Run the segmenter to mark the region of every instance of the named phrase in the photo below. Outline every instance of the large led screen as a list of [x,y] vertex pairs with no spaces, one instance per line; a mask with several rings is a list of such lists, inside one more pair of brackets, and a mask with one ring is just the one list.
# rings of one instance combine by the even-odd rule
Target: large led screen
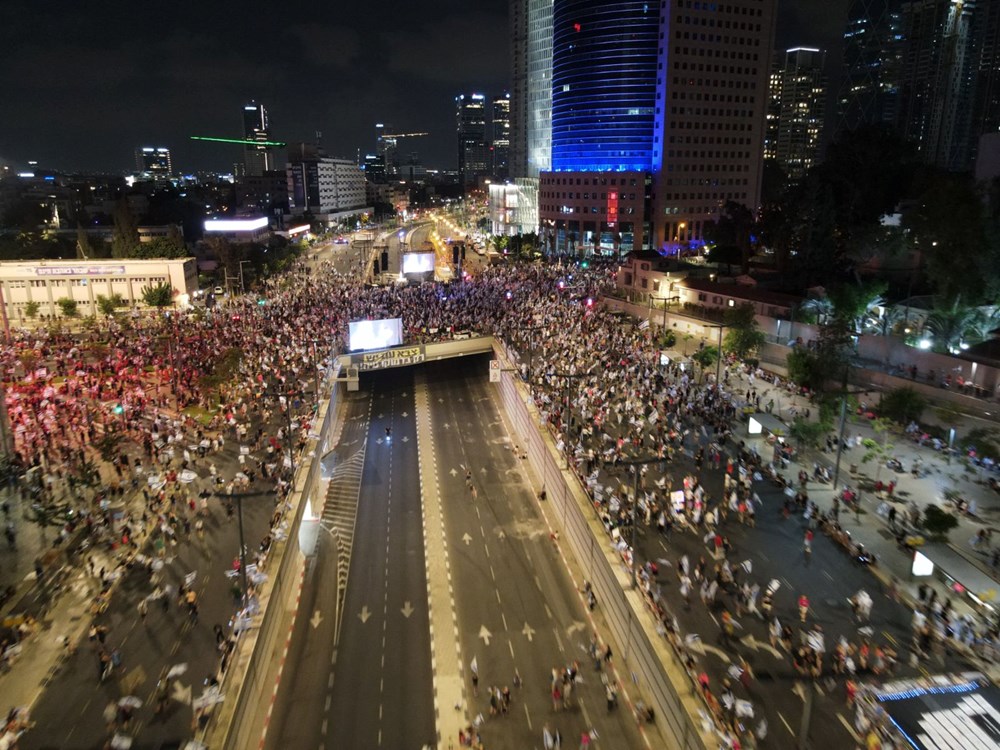
[[349,347],[351,351],[383,349],[389,347],[402,345],[402,323],[400,318],[394,319],[364,320],[349,323]]
[[403,254],[403,274],[432,273],[435,267],[435,255],[432,251],[427,253],[407,253]]

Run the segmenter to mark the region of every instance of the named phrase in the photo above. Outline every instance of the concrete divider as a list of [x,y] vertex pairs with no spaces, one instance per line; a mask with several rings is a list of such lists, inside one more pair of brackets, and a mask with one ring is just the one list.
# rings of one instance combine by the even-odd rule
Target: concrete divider
[[656,623],[639,592],[630,590],[630,577],[627,567],[611,545],[586,491],[576,476],[566,468],[552,437],[543,425],[526,387],[512,373],[511,359],[498,342],[493,349],[503,363],[499,389],[504,407],[536,473],[542,478],[553,518],[559,530],[561,544],[571,552],[591,583],[610,629],[615,651],[648,704],[655,709],[658,723],[665,734],[673,740],[671,750],[704,750],[715,747],[712,733],[702,733],[698,711],[701,706],[692,682],[672,647],[656,630]]
[[297,609],[302,584],[305,558],[299,548],[298,532],[306,509],[311,501],[315,512],[321,512],[323,500],[319,495],[321,460],[330,447],[338,410],[339,384],[334,382],[329,399],[319,407],[313,432],[300,457],[286,509],[287,537],[273,544],[265,571],[269,578],[258,590],[261,614],[255,617],[252,627],[240,637],[234,657],[222,680],[223,702],[217,706],[202,734],[202,741],[214,750],[243,750],[258,747],[263,729],[269,716],[270,703],[286,645],[291,619]]

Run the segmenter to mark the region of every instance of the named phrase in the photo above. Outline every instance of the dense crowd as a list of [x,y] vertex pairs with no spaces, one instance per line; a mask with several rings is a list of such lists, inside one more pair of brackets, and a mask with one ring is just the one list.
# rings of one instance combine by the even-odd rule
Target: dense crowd
[[[19,460],[35,475],[38,504],[67,503],[75,512],[64,520],[64,537],[84,526],[96,542],[129,546],[147,571],[149,592],[142,605],[175,601],[196,621],[198,608],[189,591],[168,591],[157,576],[156,556],[165,544],[202,532],[199,524],[217,501],[230,514],[232,495],[260,480],[275,490],[274,530],[279,528],[291,463],[284,446],[303,447],[312,417],[309,394],[328,368],[333,354],[344,351],[348,321],[370,318],[402,318],[407,344],[448,337],[461,330],[496,335],[518,353],[540,412],[593,498],[595,509],[624,559],[631,564],[631,526],[635,523],[662,533],[676,529],[700,535],[714,552],[710,560],[676,559],[677,595],[666,594],[657,583],[657,562],[647,561],[639,571],[640,585],[666,634],[678,646],[729,748],[767,733],[766,723],[749,721],[748,701],[738,694],[750,671],[736,664],[730,679],[710,687],[670,613],[673,606],[689,607],[695,590],[706,607],[726,597],[719,639],[726,646],[744,613],[761,618],[773,647],[782,647],[799,674],[891,672],[897,654],[859,629],[859,640],[826,645],[821,627],[808,622],[808,600],[797,599],[799,637],[774,612],[777,587],[727,559],[726,523],[753,524],[761,503],[753,488],[756,481],[779,481],[780,463],[733,442],[730,424],[747,403],[759,408],[762,373],[736,362],[725,362],[723,381],[676,362],[664,367],[651,332],[593,304],[614,280],[610,268],[539,264],[485,268],[469,282],[368,288],[322,264],[305,264],[216,310],[145,314],[101,321],[96,329],[82,334],[23,331],[0,354],[0,364]],[[672,495],[675,479],[651,470],[682,450],[692,457],[697,470],[680,480],[681,493]],[[624,486],[608,491],[601,474],[640,460],[637,498]],[[836,528],[837,518],[822,518],[815,506],[793,492],[788,504],[810,526],[803,550],[808,556],[812,529],[822,522]],[[220,471],[212,459],[229,441],[261,456]],[[117,519],[107,499],[142,488],[142,507]],[[703,472],[723,472],[723,492],[714,498],[703,487]],[[93,645],[103,680],[114,653],[101,642]],[[950,637],[946,616],[934,615],[931,636]],[[932,645],[922,637],[932,619],[924,617],[918,629],[917,658]],[[567,700],[566,681],[553,679],[554,707]],[[197,468],[208,474],[202,484],[184,483],[184,472]],[[501,714],[510,700],[491,691],[491,707]],[[218,634],[222,659],[230,652],[230,634]],[[264,566],[271,534],[261,543],[257,565]],[[856,614],[871,610],[859,591]],[[152,554],[144,554],[139,541],[154,539]],[[101,571],[101,584],[111,584],[111,571]]]

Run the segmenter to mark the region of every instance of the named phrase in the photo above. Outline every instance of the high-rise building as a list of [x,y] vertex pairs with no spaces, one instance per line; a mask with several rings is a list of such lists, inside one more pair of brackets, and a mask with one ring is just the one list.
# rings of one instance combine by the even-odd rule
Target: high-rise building
[[152,177],[170,177],[173,173],[170,149],[163,147],[151,147],[147,146],[135,148],[135,165],[137,173],[148,175]]
[[[972,114],[972,136],[995,134],[1000,132],[1000,2],[993,1],[984,5],[976,26],[975,58],[976,91]],[[992,137],[988,141],[994,144],[998,142],[996,138]]]
[[473,93],[468,95],[463,94],[456,97],[456,120],[458,140],[458,169],[460,183],[465,190],[477,188],[480,180],[490,174],[490,162],[486,134],[486,99],[483,94]]
[[490,131],[491,130],[490,146],[491,164],[491,174],[493,180],[502,182],[507,180],[509,176],[510,138],[510,93],[492,98]]
[[511,157],[510,175],[516,178],[537,178],[540,171],[548,170],[551,165],[552,46],[553,42],[553,0],[510,0],[511,72]]
[[[817,163],[821,150],[827,89],[824,71],[825,52],[815,49],[799,47],[775,54],[781,58],[779,75],[780,107],[777,125],[777,139],[775,149],[775,157],[789,179],[800,180],[806,171]],[[774,84],[772,72],[771,96],[773,101]],[[772,123],[768,120],[768,129]]]
[[274,170],[274,153],[271,146],[265,144],[272,140],[268,115],[264,105],[251,102],[243,107],[243,122],[244,138],[249,141],[256,141],[259,145],[246,144],[244,158],[244,174],[250,176],[262,176],[265,172]]
[[527,175],[528,63],[528,0],[509,0],[508,18],[509,22],[511,101],[510,107],[511,137],[509,168],[510,174],[516,177]]
[[684,0],[667,0],[661,3],[601,0],[555,0],[553,7],[553,46],[552,171],[541,174],[539,189],[539,223],[550,250],[579,252],[652,248],[680,251],[700,245],[705,224],[718,218],[720,208],[729,200],[755,208],[759,200],[765,122],[776,0],[732,0],[726,3],[688,3]]
[[288,151],[288,162],[286,166],[287,192],[290,211],[294,216],[308,212],[317,220],[331,223],[354,215],[367,212],[364,172],[353,160],[328,157],[317,145],[299,143],[290,145]]
[[900,39],[900,7],[902,0],[852,0],[843,37],[844,41],[843,66],[840,89],[837,99],[838,116],[837,131],[852,130],[861,126],[881,123],[890,124],[895,122],[898,102]]
[[395,131],[392,125],[381,123],[376,123],[376,153],[382,160],[385,175],[389,177],[397,175],[399,167],[398,143],[394,135]]
[[777,160],[777,148],[781,110],[782,72],[784,60],[776,53],[773,59],[769,80],[768,91],[768,103],[766,111],[764,145],[764,159]]
[[975,149],[973,141],[980,133],[973,133],[972,116],[977,81],[974,25],[986,7],[986,3],[977,4],[974,0],[910,0],[902,4],[900,15],[901,44],[899,106],[896,125],[903,136],[916,144],[926,162],[951,170],[969,169]]
[[610,3],[605,0],[556,0],[553,9],[552,120],[552,171],[649,171],[652,167],[654,114],[656,95],[656,73],[660,12],[657,4],[639,0]]

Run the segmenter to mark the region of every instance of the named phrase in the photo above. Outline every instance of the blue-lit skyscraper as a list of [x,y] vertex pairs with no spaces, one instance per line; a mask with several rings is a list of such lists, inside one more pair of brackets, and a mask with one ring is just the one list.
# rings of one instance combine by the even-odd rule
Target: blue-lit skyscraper
[[634,249],[655,249],[668,253],[694,252],[701,245],[705,227],[716,220],[729,200],[756,210],[759,204],[765,119],[777,0],[728,0],[724,2],[690,2],[686,0],[552,0],[552,165],[539,174],[538,199],[539,233],[548,252],[577,254],[598,253],[622,255]]
[[660,19],[659,3],[642,0],[556,0],[553,7],[552,97],[552,171],[650,171],[653,167],[654,117]]

